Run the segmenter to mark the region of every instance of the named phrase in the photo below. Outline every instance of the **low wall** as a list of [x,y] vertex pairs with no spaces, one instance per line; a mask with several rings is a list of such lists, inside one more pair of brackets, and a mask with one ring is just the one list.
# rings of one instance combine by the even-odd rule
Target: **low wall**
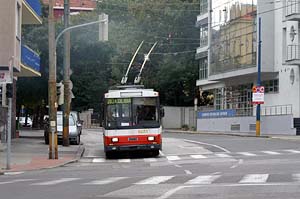
[[[224,118],[207,118],[197,119],[197,131],[224,132],[245,132],[243,133],[255,132],[256,117],[226,117]],[[261,135],[266,134],[264,135],[271,134],[292,135],[296,135],[296,130],[293,125],[293,115],[277,115],[275,116],[261,116]]]

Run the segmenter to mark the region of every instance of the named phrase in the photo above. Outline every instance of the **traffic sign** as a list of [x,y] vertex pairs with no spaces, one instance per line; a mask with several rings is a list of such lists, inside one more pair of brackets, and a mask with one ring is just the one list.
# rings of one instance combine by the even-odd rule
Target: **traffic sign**
[[5,84],[12,83],[10,76],[9,71],[3,70],[1,71],[0,72],[0,84]]
[[255,104],[264,104],[264,93],[265,89],[264,86],[254,86],[252,89],[252,103]]

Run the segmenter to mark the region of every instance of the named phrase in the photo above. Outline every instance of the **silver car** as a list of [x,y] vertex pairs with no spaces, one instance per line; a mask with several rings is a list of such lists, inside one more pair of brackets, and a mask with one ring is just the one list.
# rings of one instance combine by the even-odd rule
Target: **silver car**
[[[80,132],[78,127],[73,116],[73,115],[70,114],[69,117],[69,140],[77,145],[81,144],[80,143]],[[62,141],[63,137],[63,116],[62,112],[57,112],[57,131],[58,141]]]

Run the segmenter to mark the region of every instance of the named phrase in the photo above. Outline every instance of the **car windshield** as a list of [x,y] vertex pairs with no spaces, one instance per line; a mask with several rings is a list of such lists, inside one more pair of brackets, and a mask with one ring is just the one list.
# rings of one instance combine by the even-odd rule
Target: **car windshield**
[[[63,124],[63,118],[61,114],[58,114],[57,117],[57,124],[58,126],[62,126]],[[69,118],[69,126],[74,126],[75,124],[73,117],[70,115]]]
[[106,120],[106,124],[107,128],[144,128],[159,127],[158,106],[158,98],[154,97],[149,98],[134,98],[112,99],[107,99]]

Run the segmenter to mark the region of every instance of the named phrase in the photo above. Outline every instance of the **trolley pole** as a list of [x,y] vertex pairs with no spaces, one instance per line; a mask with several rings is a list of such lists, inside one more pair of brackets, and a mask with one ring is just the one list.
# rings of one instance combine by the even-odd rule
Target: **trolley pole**
[[[259,17],[259,27],[258,32],[259,30],[258,39],[258,65],[257,82],[257,86],[260,86],[261,84],[261,42],[262,44],[261,37],[261,17]],[[261,122],[260,119],[261,121],[260,115],[261,117],[261,105],[259,104],[257,104],[256,115],[256,136],[260,136],[261,125],[260,127]]]
[[[69,119],[71,98],[70,95],[70,33],[69,31],[64,34],[64,55],[63,64],[64,69],[63,78],[64,90],[64,94],[63,123],[63,146],[69,146]],[[69,19],[70,13],[69,4],[69,0],[64,0],[64,27],[66,30],[69,26]]]
[[57,105],[56,100],[57,96],[56,87],[56,70],[55,41],[55,30],[54,13],[53,8],[54,0],[49,0],[49,14],[48,19],[49,25],[48,23],[49,29],[49,76],[48,87],[49,119],[50,124],[49,141],[49,159],[58,159],[57,133],[57,126],[56,122],[57,114]]

